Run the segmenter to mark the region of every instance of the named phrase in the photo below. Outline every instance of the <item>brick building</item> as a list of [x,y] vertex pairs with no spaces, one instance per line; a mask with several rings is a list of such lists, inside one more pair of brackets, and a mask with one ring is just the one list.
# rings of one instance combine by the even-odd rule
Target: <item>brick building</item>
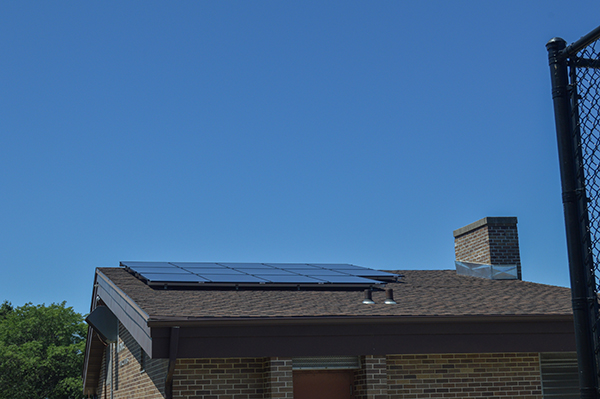
[[179,398],[183,399],[344,398],[366,399],[395,398],[540,398],[557,393],[563,398],[577,397],[577,381],[571,297],[569,289],[522,281],[516,218],[485,218],[455,232],[456,270],[416,270],[394,271],[398,281],[378,281],[366,289],[360,284],[279,285],[259,284],[151,284],[150,278],[134,273],[129,267],[99,268],[96,272],[83,377],[86,396],[97,398]]

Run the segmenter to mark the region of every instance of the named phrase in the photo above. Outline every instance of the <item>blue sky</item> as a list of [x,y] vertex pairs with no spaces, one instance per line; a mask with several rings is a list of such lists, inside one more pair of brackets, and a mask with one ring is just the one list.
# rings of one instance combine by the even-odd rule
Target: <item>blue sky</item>
[[0,135],[0,263],[0,298],[16,304],[66,302],[80,312],[88,312],[95,267],[117,266],[120,260],[350,263],[378,269],[449,269],[454,267],[453,230],[486,216],[518,216],[524,280],[565,286],[569,284],[555,134],[545,42],[557,35],[571,43],[600,24],[598,1],[488,1],[116,2],[4,2],[0,4]]

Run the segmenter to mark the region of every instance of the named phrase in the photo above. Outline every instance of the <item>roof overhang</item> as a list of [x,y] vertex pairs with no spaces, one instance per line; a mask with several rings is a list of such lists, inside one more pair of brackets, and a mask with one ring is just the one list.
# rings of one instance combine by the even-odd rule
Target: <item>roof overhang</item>
[[104,303],[142,347],[149,356],[153,358],[150,327],[148,325],[149,316],[130,298],[106,276],[101,272],[97,270],[96,277],[96,297]]
[[179,341],[180,357],[191,358],[221,357],[308,356],[339,355],[368,355],[444,353],[536,352],[575,351],[573,320],[571,315],[509,316],[493,316],[445,317],[341,317],[258,319],[227,319],[197,320],[170,318],[149,320],[154,357],[161,358],[168,357],[170,328],[174,326],[180,327]]
[[[130,298],[107,277],[100,271],[96,269],[90,314],[90,317],[99,306],[105,306],[110,312],[129,332],[148,355],[152,357],[152,345],[151,330],[148,324],[149,316]],[[93,394],[98,384],[103,351],[106,344],[106,332],[94,330],[93,323],[89,323],[83,370],[83,378],[84,394]],[[97,324],[96,328],[102,329]]]
[[[358,316],[227,318],[151,317],[106,276],[99,269],[96,274],[92,302],[92,311],[100,304],[106,305],[151,358],[169,358],[172,327],[178,327],[178,358],[236,357],[274,357],[341,355],[364,355],[454,353],[525,352],[552,352],[575,351],[573,316],[568,314],[544,315],[439,316]],[[84,390],[92,393],[98,380],[102,353],[104,344],[91,327],[86,349],[84,369]]]

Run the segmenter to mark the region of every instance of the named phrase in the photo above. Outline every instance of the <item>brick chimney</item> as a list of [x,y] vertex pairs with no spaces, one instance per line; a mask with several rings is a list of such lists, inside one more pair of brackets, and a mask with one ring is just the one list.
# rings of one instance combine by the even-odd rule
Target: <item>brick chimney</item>
[[455,243],[456,267],[458,273],[493,279],[521,279],[521,267],[516,217],[487,217],[454,231]]

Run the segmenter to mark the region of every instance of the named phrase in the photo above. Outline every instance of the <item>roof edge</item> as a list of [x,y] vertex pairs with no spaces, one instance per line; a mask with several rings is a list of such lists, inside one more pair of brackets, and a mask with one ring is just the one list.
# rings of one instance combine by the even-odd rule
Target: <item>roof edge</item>
[[569,321],[573,319],[573,314],[539,314],[517,315],[475,315],[453,316],[437,315],[425,316],[309,316],[268,318],[264,317],[228,318],[197,318],[169,316],[159,317],[153,317],[148,320],[148,327],[153,328],[170,327],[174,326],[185,327],[193,327],[219,325],[220,326],[253,325],[328,324],[367,324],[396,323],[400,324],[423,323],[442,323],[479,322],[519,322],[530,321],[535,322],[558,321]]
[[97,276],[103,280],[113,288],[120,296],[124,300],[133,308],[136,312],[147,320],[149,319],[149,315],[132,299],[122,290],[113,282],[110,279],[110,278],[103,273],[97,268],[96,272]]
[[149,315],[122,290],[103,273],[98,269],[96,270],[97,278],[97,294],[104,303],[143,348],[150,357],[152,357],[152,347],[151,330],[148,325]]

